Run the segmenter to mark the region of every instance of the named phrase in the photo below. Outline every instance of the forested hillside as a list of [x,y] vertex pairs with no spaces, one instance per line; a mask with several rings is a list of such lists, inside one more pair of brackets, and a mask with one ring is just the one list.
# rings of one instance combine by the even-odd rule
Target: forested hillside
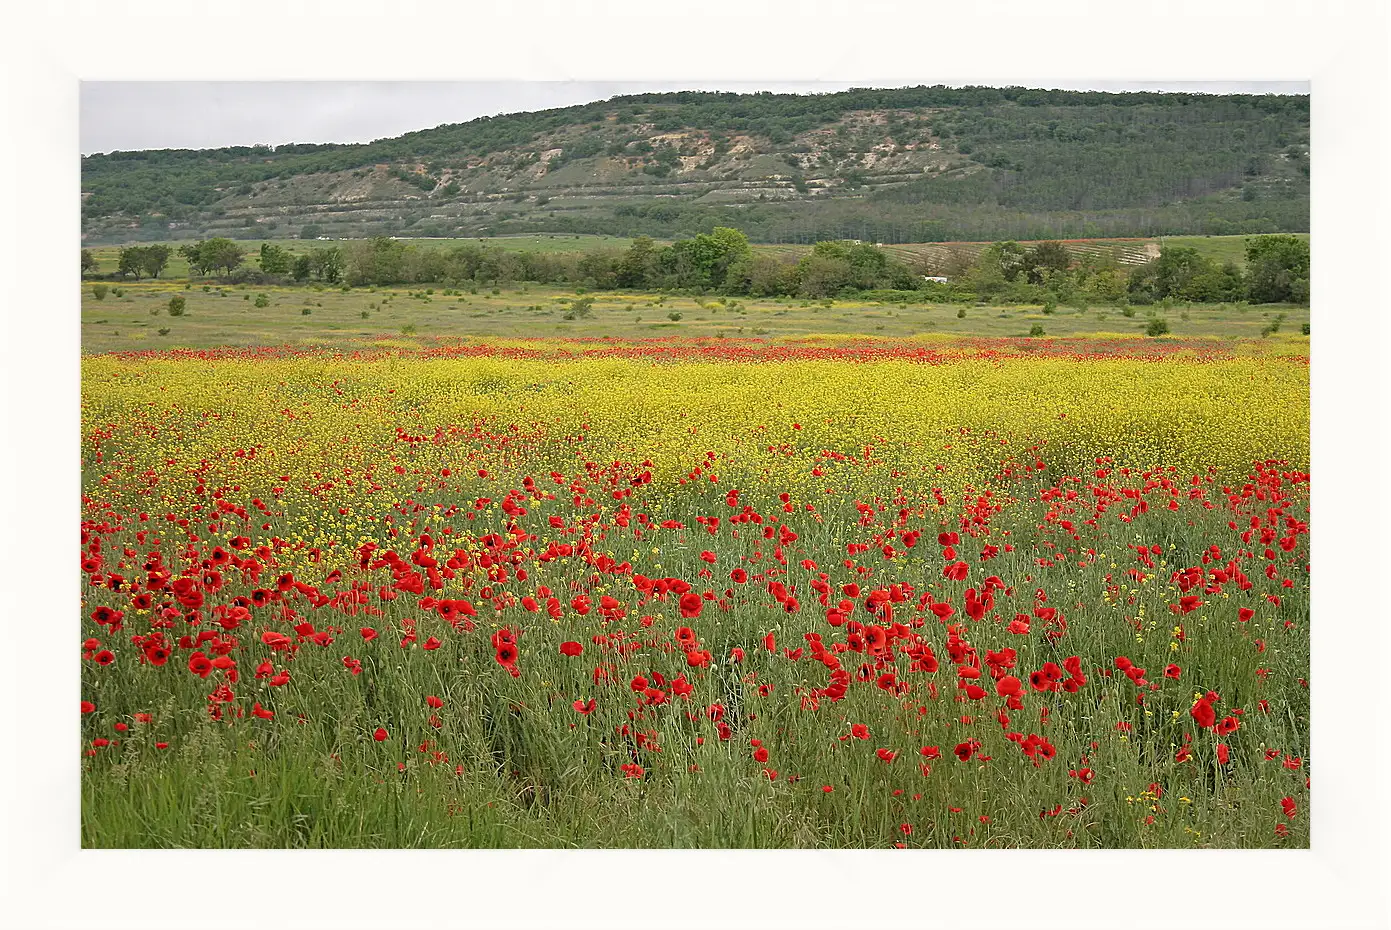
[[684,93],[635,95],[574,107],[480,119],[360,145],[294,145],[111,153],[86,157],[82,164],[84,238],[94,243],[217,235],[238,238],[502,235],[536,231],[678,238],[721,226],[738,227],[756,242],[805,242],[850,238],[889,243],[1308,231],[1309,210],[1309,97],[1099,93],[986,88],[921,87],[814,95]]

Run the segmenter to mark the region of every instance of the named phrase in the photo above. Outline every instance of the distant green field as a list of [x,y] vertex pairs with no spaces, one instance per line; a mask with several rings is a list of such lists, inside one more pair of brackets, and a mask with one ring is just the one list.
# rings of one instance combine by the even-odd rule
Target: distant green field
[[[650,338],[655,337],[795,338],[816,335],[1025,337],[1038,325],[1049,338],[1141,334],[1151,316],[1164,317],[1174,338],[1255,339],[1281,316],[1278,334],[1298,336],[1309,309],[1278,306],[1206,305],[1165,309],[1135,307],[1127,317],[1122,307],[1098,306],[1085,309],[1061,306],[1046,314],[1040,306],[968,306],[932,304],[896,305],[850,301],[814,302],[788,298],[766,300],[675,297],[657,293],[617,292],[590,294],[596,301],[588,317],[565,320],[574,290],[529,285],[444,296],[440,289],[383,288],[350,290],[308,287],[207,287],[171,280],[118,285],[102,300],[95,299],[91,281],[82,287],[82,346],[85,353],[160,349],[293,344],[349,348],[386,339],[405,345],[442,339],[562,337]],[[166,305],[175,294],[186,297],[186,314],[170,318]],[[255,307],[257,296],[266,296],[267,307]]]

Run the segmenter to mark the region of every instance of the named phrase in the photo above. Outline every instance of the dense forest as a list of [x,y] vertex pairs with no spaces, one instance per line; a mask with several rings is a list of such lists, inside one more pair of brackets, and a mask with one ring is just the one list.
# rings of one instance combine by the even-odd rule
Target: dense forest
[[842,238],[894,242],[1293,232],[1309,230],[1309,97],[1048,91],[1019,88],[920,87],[813,95],[682,92],[628,96],[579,106],[479,119],[369,143],[127,152],[88,156],[82,160],[83,224],[88,242],[112,242],[215,235],[231,238],[490,235],[541,231],[677,238],[724,226],[737,226],[756,241],[805,243]]

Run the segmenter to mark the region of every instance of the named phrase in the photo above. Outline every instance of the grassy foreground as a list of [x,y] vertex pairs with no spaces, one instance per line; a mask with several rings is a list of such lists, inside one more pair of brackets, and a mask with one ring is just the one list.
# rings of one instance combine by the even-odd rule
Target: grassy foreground
[[1259,847],[1308,845],[1308,364],[1299,354],[1141,339],[1025,351],[1016,344],[898,343],[616,343],[585,355],[562,343],[501,343],[410,351],[229,350],[83,359],[83,842],[85,846]]

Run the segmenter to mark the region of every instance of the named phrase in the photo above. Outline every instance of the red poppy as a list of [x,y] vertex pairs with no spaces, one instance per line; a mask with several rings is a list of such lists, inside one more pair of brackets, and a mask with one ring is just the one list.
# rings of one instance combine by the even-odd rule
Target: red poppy
[[373,732],[373,739],[378,742],[383,742],[387,740],[389,735],[387,729],[380,727]]
[[191,672],[201,678],[207,678],[213,669],[213,663],[201,651],[192,653],[188,662],[188,667]]
[[1195,703],[1191,709],[1190,713],[1197,725],[1203,728],[1213,727],[1216,722],[1216,715],[1211,703],[1205,698]]
[[692,591],[689,591],[681,595],[679,602],[679,607],[682,617],[689,619],[699,617],[703,607],[704,601],[700,595]]
[[443,700],[434,695],[426,696],[426,702],[429,707],[437,709],[443,706]]
[[897,752],[886,748],[881,748],[876,750],[876,754],[881,761],[886,762],[891,762],[896,758]]
[[1296,804],[1291,797],[1288,796],[1281,798],[1280,803],[1285,817],[1292,820],[1296,816],[1297,810]]
[[573,641],[567,641],[560,645],[559,650],[562,655],[573,657],[580,656],[583,652],[583,648],[580,643]]
[[1178,679],[1181,674],[1181,668],[1175,664],[1168,664],[1163,671],[1163,677],[1170,679]]

